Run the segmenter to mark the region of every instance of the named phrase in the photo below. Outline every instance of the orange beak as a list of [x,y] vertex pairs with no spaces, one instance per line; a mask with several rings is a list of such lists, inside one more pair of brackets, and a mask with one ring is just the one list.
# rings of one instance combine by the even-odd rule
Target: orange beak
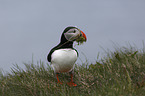
[[85,40],[87,40],[87,38],[84,32],[82,31],[81,30],[82,36],[83,38],[84,36]]

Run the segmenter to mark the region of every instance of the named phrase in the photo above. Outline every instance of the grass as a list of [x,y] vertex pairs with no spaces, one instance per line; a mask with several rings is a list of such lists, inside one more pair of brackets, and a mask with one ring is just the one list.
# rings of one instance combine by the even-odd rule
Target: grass
[[17,64],[13,69],[12,67],[12,72],[11,74],[3,75],[1,71],[0,76],[0,96],[56,96],[107,96],[144,96],[145,94],[145,50],[140,50],[132,48],[134,47],[127,48],[123,47],[125,48],[117,48],[115,52],[111,52],[105,53],[108,55],[107,56],[98,61],[97,60],[95,64],[84,64],[77,66],[76,64],[75,69],[75,75],[74,80],[77,85],[77,87],[71,87],[66,84],[69,80],[70,78],[69,74],[65,73],[66,74],[60,74],[60,80],[64,82],[61,86],[59,83],[58,85],[56,80],[55,75],[49,64],[43,64],[43,62],[39,62],[39,64],[25,64],[26,68],[25,70],[20,68]]

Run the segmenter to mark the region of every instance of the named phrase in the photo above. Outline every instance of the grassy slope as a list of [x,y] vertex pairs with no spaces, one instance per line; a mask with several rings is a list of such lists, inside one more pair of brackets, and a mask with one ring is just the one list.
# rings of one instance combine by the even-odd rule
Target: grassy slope
[[144,96],[145,94],[145,53],[144,51],[140,51],[124,48],[125,49],[121,49],[114,51],[116,52],[109,52],[107,57],[102,59],[101,61],[96,61],[96,64],[82,64],[82,66],[76,66],[75,69],[75,75],[74,80],[76,84],[77,82],[78,87],[70,87],[66,84],[69,80],[69,74],[60,74],[60,80],[64,82],[63,83],[62,85],[55,83],[57,82],[54,74],[49,65],[48,64],[47,67],[42,66],[44,65],[41,61],[37,66],[33,64],[24,64],[26,65],[26,69],[25,71],[17,66],[16,67],[12,69],[12,74],[8,74],[7,76],[3,76],[1,73],[0,82],[0,96],[52,96],[50,95],[65,96],[67,95],[72,96],[106,96],[104,95],[111,96],[116,96],[120,95],[125,96]]

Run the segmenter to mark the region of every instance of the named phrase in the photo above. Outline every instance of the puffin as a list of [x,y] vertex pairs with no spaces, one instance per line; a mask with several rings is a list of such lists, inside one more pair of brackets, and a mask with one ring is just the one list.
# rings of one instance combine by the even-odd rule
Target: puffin
[[77,61],[78,55],[79,55],[77,50],[74,47],[73,49],[73,45],[74,41],[78,40],[78,39],[83,37],[86,41],[87,39],[85,33],[76,27],[72,26],[69,26],[65,28],[61,36],[60,43],[58,45],[51,49],[47,57],[48,63],[49,61],[52,68],[53,68],[54,72],[56,75],[57,82],[60,84],[62,84],[62,83],[59,79],[59,73],[65,73],[63,72],[70,73],[71,79],[71,81],[67,83],[70,86],[77,86],[77,84],[75,84],[73,80],[74,70],[75,62]]

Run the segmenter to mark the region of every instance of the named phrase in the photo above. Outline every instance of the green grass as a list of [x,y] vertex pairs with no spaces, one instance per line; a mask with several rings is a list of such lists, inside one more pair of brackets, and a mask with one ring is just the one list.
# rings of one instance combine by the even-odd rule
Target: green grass
[[26,67],[25,70],[16,65],[13,69],[12,67],[12,73],[6,74],[8,75],[3,75],[1,71],[0,75],[0,96],[56,96],[109,96],[144,96],[145,94],[145,49],[141,50],[135,49],[132,47],[128,48],[118,48],[115,52],[111,52],[105,53],[108,55],[97,62],[96,60],[96,64],[84,64],[77,66],[76,64],[75,69],[75,75],[74,79],[75,83],[79,86],[75,87],[70,87],[65,83],[69,82],[70,78],[69,74],[65,73],[64,74],[60,74],[60,79],[63,83],[62,85],[58,84],[57,83],[55,76],[52,69],[50,68],[49,64],[43,64],[43,62],[39,62],[39,64],[25,64]]

